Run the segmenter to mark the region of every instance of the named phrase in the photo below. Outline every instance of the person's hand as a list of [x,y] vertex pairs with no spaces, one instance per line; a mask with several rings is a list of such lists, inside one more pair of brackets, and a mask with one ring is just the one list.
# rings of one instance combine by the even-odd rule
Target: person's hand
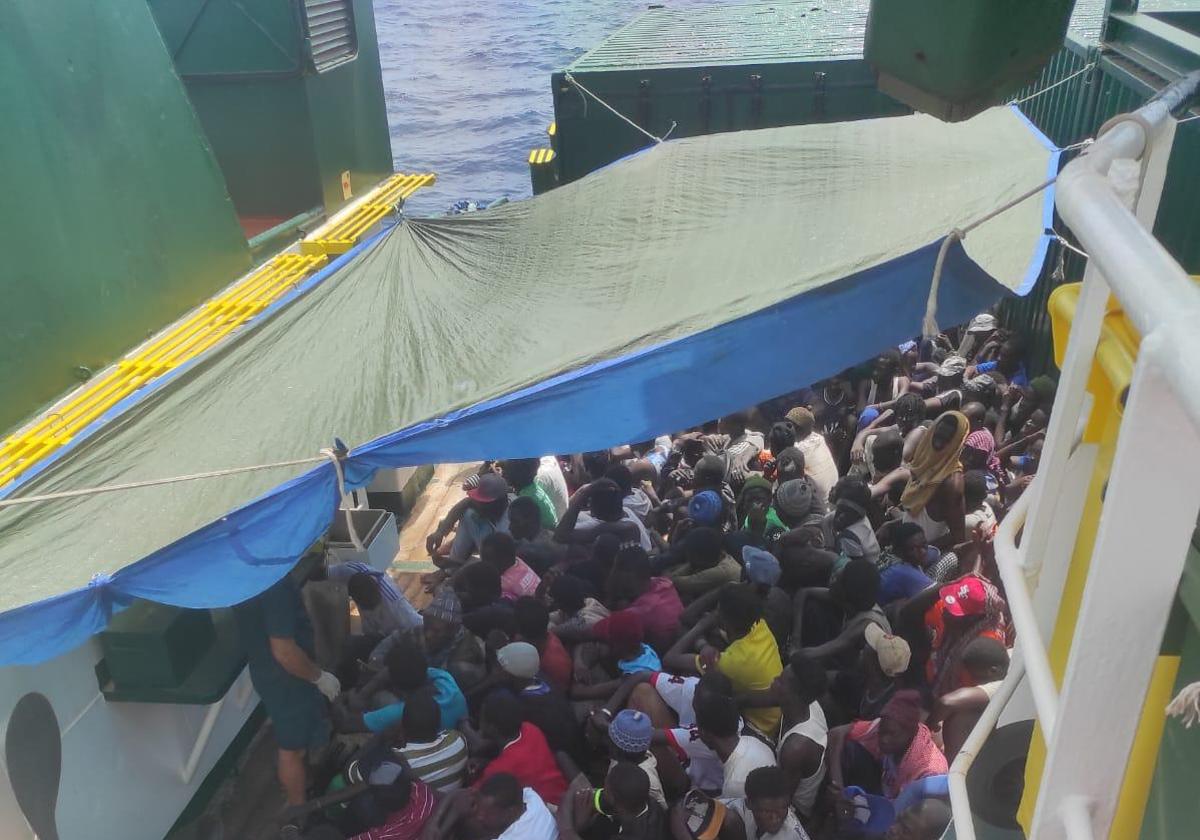
[[593,483],[588,483],[579,487],[571,498],[570,503],[579,507],[586,506],[593,492]]
[[1011,408],[1015,401],[1017,390],[1015,387],[1010,385],[1010,386],[1004,389],[1004,392],[1001,398],[1001,407],[1005,409]]
[[721,653],[715,648],[706,644],[701,650],[698,656],[699,663],[702,671],[707,671],[716,667]]
[[587,722],[599,732],[606,732],[610,726],[612,718],[611,713],[604,709],[596,708],[589,713]]
[[769,509],[769,505],[763,500],[757,498],[748,505],[747,512],[747,517],[751,530],[755,532],[760,532],[764,530]]
[[489,652],[495,652],[509,643],[510,639],[503,631],[498,628],[493,628],[488,633],[485,640],[485,646]]
[[850,454],[851,462],[856,464],[865,462],[865,446],[861,443],[856,441],[851,447]]
[[340,682],[336,676],[329,672],[323,670],[313,682],[319,691],[331,702],[338,698],[341,690]]
[[432,556],[437,553],[446,536],[439,527],[429,534],[425,543],[428,554]]

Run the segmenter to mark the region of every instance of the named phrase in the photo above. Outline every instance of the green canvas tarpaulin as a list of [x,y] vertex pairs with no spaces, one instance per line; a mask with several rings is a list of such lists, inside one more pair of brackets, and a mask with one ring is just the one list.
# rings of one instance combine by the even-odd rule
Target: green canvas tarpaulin
[[[669,142],[532,200],[460,217],[404,221],[217,348],[136,399],[15,490],[16,495],[44,493],[312,456],[338,436],[354,448],[346,469],[354,482],[381,466],[598,448],[679,428],[801,386],[918,332],[937,246],[944,235],[1041,183],[1056,164],[1056,152],[1012,110],[999,108],[953,126],[920,116],[733,133]],[[138,596],[190,607],[236,603],[270,585],[331,519],[337,499],[329,465],[265,471],[0,509],[0,608],[15,608],[59,595],[51,654],[101,628],[111,610]],[[1049,200],[1043,193],[988,222],[951,250],[941,295],[941,318],[963,318],[1037,276],[1045,250]],[[38,606],[0,616],[0,661],[13,661],[20,639],[36,632]],[[264,493],[262,502],[229,514]]]

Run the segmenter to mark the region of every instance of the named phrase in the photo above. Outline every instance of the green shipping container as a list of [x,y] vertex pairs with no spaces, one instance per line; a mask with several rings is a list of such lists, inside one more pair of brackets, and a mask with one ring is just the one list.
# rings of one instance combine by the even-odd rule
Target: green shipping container
[[651,141],[569,81],[569,76],[653,136],[674,138],[748,129],[910,114],[910,109],[878,91],[873,72],[861,56],[867,5],[818,0],[803,3],[776,3],[680,10],[653,7],[551,78],[557,130],[556,143],[559,182],[567,183],[648,145]]

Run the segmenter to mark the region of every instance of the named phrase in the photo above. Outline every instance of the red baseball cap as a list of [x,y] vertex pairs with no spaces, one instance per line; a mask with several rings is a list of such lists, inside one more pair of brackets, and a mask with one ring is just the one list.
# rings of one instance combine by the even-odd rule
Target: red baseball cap
[[502,476],[496,473],[488,473],[481,476],[478,484],[467,492],[468,497],[476,502],[487,503],[494,502],[507,495],[508,489],[508,484]]
[[961,617],[978,615],[984,612],[987,599],[987,593],[983,583],[977,577],[968,576],[945,586],[939,591],[939,595],[946,611],[952,616]]

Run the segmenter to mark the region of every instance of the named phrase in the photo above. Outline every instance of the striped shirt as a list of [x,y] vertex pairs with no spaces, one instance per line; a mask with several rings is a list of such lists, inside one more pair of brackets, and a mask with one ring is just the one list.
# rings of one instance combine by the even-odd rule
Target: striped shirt
[[371,577],[376,584],[380,595],[380,603],[374,609],[366,610],[359,605],[362,633],[366,635],[387,636],[393,632],[418,627],[423,623],[421,617],[388,575],[375,569],[363,562],[351,561],[330,566],[327,574],[329,580],[345,583],[356,574],[365,574]]
[[389,814],[384,823],[352,837],[350,840],[418,840],[427,822],[435,809],[438,797],[429,786],[419,781],[413,781],[409,803],[405,808]]
[[408,763],[417,777],[441,794],[461,788],[464,781],[468,754],[465,739],[457,729],[442,731],[435,740],[430,742],[408,742],[404,747],[395,749]]

